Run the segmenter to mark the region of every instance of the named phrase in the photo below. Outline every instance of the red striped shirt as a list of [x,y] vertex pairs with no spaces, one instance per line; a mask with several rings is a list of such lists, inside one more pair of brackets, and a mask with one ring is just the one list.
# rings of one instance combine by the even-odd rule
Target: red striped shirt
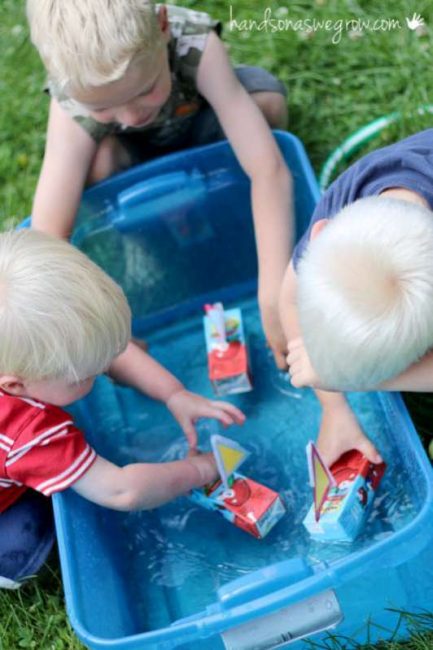
[[0,392],[0,513],[12,504],[28,488],[32,488],[47,496],[67,488],[84,475],[96,459],[96,453],[86,442],[83,434],[73,423],[69,414],[57,407],[25,398],[14,397]]

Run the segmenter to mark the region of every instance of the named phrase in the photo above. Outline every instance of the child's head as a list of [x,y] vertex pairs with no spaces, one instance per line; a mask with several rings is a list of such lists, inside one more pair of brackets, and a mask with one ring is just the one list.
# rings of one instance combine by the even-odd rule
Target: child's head
[[69,243],[32,230],[0,232],[0,387],[10,393],[32,397],[60,405],[67,404],[90,390],[94,377],[107,369],[113,358],[124,350],[130,337],[130,311],[122,290],[93,262]]
[[430,210],[409,202],[380,196],[361,199],[347,206],[333,219],[323,224],[316,224],[317,237],[313,235],[304,257],[299,264],[297,298],[302,336],[313,366],[321,379],[331,387],[353,389],[374,386],[398,374],[425,354],[433,344],[433,215]]
[[[123,121],[105,110],[130,102],[142,93],[147,96],[147,109],[158,108],[166,101],[170,80],[166,43],[169,37],[166,9],[162,6],[157,13],[151,0],[80,0],[69,2],[63,0],[27,0],[27,13],[30,25],[32,40],[37,48],[51,78],[57,87],[71,97],[84,104],[95,119],[102,121]],[[127,74],[130,83],[123,87],[120,83]],[[151,116],[149,111],[143,117]]]

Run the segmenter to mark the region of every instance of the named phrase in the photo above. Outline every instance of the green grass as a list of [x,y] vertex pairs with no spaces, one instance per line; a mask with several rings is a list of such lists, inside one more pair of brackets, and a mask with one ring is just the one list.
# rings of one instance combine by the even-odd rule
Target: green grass
[[[361,38],[343,33],[340,43],[333,45],[331,32],[317,31],[309,36],[299,32],[236,32],[229,29],[229,3],[221,0],[185,0],[184,5],[208,11],[225,23],[225,39],[234,62],[262,65],[278,75],[288,86],[290,128],[304,142],[317,173],[333,148],[353,131],[369,121],[395,110],[400,111],[404,118],[356,155],[432,125],[432,117],[412,116],[415,107],[433,101],[432,55],[433,51],[433,5],[430,0],[418,0],[413,4],[400,0],[327,0],[253,3],[249,0],[232,0],[234,18],[239,22],[244,19],[262,20],[265,7],[270,7],[274,17],[297,19],[397,18],[403,26],[400,30],[362,34]],[[47,100],[41,91],[44,79],[42,67],[29,41],[22,0],[0,0],[0,40],[2,51],[0,62],[0,194],[0,228],[11,227],[29,213],[43,153]],[[34,648],[38,650],[77,650],[82,647],[73,634],[66,620],[57,560],[54,555],[41,575],[18,592],[0,592],[0,650],[15,650],[19,648]],[[430,438],[432,405],[428,398],[412,398],[415,417],[426,442]],[[406,650],[426,650],[433,647],[433,634],[416,629]],[[415,12],[422,15],[428,27],[420,36],[405,27],[405,18]],[[348,640],[334,640],[334,648],[353,647]],[[396,650],[402,646],[393,642],[380,646],[387,650]],[[421,621],[423,629],[433,627],[431,617]]]
[[57,562],[54,555],[35,579],[29,581],[26,585],[16,592],[9,592],[0,590],[0,650],[17,650],[21,649],[38,650],[81,650],[85,647],[78,641],[71,628],[67,619],[63,601],[61,581],[57,567]]

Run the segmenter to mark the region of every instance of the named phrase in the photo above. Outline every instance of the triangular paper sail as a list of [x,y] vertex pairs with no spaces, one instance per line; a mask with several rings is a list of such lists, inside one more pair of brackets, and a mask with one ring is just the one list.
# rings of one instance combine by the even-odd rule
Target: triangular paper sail
[[321,457],[319,451],[313,442],[309,442],[306,449],[310,478],[310,483],[313,488],[314,500],[315,518],[317,522],[320,517],[320,512],[329,492],[330,488],[335,486],[336,482],[332,474]]
[[233,474],[249,455],[249,452],[236,442],[223,436],[217,435],[213,435],[211,438],[212,449],[214,453],[219,473],[222,481],[226,489],[229,490],[229,477]]

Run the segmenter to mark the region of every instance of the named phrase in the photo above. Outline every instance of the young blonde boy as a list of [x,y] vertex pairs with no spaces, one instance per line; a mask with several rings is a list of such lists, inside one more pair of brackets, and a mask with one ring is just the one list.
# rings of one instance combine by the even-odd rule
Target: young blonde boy
[[[230,403],[212,401],[190,392],[172,375],[130,340],[130,311],[122,291],[100,268],[67,242],[36,231],[23,230],[0,234],[0,447],[0,586],[15,587],[26,576],[35,572],[43,562],[52,544],[53,534],[46,502],[37,493],[47,496],[71,487],[84,497],[100,505],[119,510],[131,510],[153,508],[198,486],[202,486],[217,476],[212,454],[198,454],[195,450],[196,440],[195,421],[202,417],[215,418],[225,425],[244,422],[244,415]],[[164,403],[181,426],[192,449],[188,458],[173,462],[149,464],[138,463],[120,467],[99,456],[87,443],[81,431],[75,427],[69,415],[61,408],[85,396],[91,389],[97,375],[106,371],[114,378]]]
[[251,193],[259,263],[258,297],[265,334],[280,368],[285,366],[285,344],[278,313],[278,297],[282,279],[290,256],[292,234],[291,183],[289,173],[268,126],[285,128],[287,111],[284,86],[268,73],[258,68],[246,67],[232,68],[224,46],[218,36],[218,24],[206,14],[177,7],[153,4],[151,0],[74,0],[26,0],[32,39],[48,71],[51,102],[44,160],[35,196],[32,214],[33,227],[64,238],[70,235],[84,185],[101,179],[141,159],[227,137],[241,165],[251,180]]
[[342,174],[329,188],[317,205],[308,231],[295,250],[291,264],[287,270],[280,298],[280,307],[289,346],[288,362],[293,386],[309,385],[316,388],[324,413],[318,444],[330,464],[347,449],[358,448],[373,461],[380,462],[380,456],[363,432],[341,393],[324,391],[380,389],[385,390],[433,391],[433,383],[433,305],[433,130],[429,129],[367,155]]

